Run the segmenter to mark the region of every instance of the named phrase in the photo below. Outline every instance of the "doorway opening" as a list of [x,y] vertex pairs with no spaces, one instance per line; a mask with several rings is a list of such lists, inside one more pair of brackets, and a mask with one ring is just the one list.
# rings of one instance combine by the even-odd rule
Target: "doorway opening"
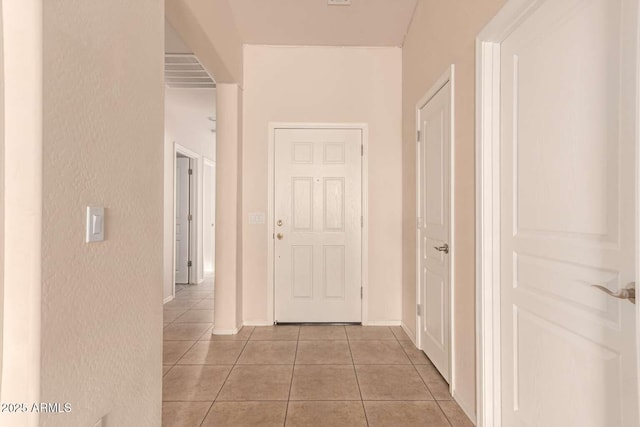
[[216,188],[215,184],[216,138],[216,83],[173,27],[166,21],[165,30],[165,171],[165,243],[164,302],[169,303],[179,293],[189,287],[197,285],[198,289],[190,288],[192,292],[213,292],[215,265],[215,206]]

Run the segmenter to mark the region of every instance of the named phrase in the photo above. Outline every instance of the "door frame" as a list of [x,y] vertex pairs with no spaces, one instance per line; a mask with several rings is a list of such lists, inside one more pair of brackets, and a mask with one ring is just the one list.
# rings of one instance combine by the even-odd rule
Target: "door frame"
[[172,272],[173,294],[174,299],[176,293],[175,289],[176,283],[175,284],[176,240],[176,233],[175,220],[177,208],[177,172],[176,159],[178,154],[188,157],[191,161],[192,176],[190,190],[190,208],[192,219],[189,234],[190,257],[192,265],[189,269],[188,278],[189,276],[188,284],[197,284],[198,260],[197,230],[200,217],[198,210],[200,195],[198,188],[198,178],[200,160],[202,156],[177,143],[174,143],[173,166],[173,192],[172,243],[173,252],[172,255]]
[[[482,427],[501,427],[501,397],[500,332],[501,328],[500,311],[500,158],[500,52],[501,44],[513,30],[541,5],[546,0],[508,0],[502,8],[477,36],[476,43],[476,249],[476,361],[477,426]],[[635,148],[636,154],[635,174],[636,178],[636,248],[640,242],[640,187],[639,183],[640,147],[638,133],[640,129],[636,126]],[[636,309],[636,323],[638,364],[640,368],[640,311]],[[636,85],[636,120],[640,109],[640,85]],[[636,55],[636,69],[640,69],[640,43],[635,35],[638,51]],[[636,283],[640,284],[640,275],[638,253],[636,249]]]
[[[450,113],[449,170],[449,231],[448,235],[449,253],[449,311],[448,315],[449,325],[448,331],[449,353],[449,388],[450,394],[454,395],[455,373],[454,361],[455,350],[454,339],[455,335],[454,324],[454,310],[455,256],[454,232],[455,196],[453,191],[455,179],[455,165],[453,148],[455,140],[455,65],[451,64],[419,101],[416,105],[416,218],[420,218],[420,208],[421,176],[420,172],[421,142],[425,140],[422,134],[419,141],[417,135],[420,130],[420,110],[426,105],[449,83]],[[421,304],[422,300],[420,266],[420,252],[419,230],[416,223],[416,305]],[[416,313],[416,339],[417,348],[422,349],[422,343],[420,329],[420,320],[422,316]],[[423,316],[425,307],[420,308]]]
[[267,231],[267,321],[269,326],[275,322],[275,294],[274,243],[274,224],[275,214],[274,210],[275,184],[275,134],[277,129],[352,129],[361,130],[362,143],[363,149],[361,177],[361,198],[363,222],[361,244],[361,284],[363,291],[361,302],[361,321],[363,325],[368,324],[368,256],[369,226],[368,203],[368,123],[325,123],[269,122],[268,129],[268,154],[267,158],[268,172]]
[[[205,203],[207,199],[205,191],[207,185],[205,181],[205,171],[207,167],[212,168],[213,178],[214,183],[213,188],[214,196],[213,198],[215,203],[215,197],[217,184],[216,175],[216,162],[205,157],[202,157],[203,161],[202,179],[202,190],[200,194],[202,198],[202,213],[203,235],[202,237],[203,241],[202,257],[203,267],[203,277],[207,275],[204,269],[205,262],[204,255],[204,249],[205,231],[207,227],[204,223],[206,216],[206,209]],[[211,214],[214,219],[213,242],[213,273],[215,276],[215,206],[214,202],[214,210]]]

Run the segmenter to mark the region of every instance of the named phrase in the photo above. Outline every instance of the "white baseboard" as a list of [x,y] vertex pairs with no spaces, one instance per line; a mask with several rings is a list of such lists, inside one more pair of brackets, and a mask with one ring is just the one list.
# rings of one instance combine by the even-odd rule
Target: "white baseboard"
[[238,333],[239,332],[239,328],[231,329],[216,329],[214,328],[212,332],[212,335],[234,335]]
[[469,405],[466,401],[460,399],[454,388],[452,391],[453,400],[456,401],[459,406],[462,410],[469,418],[473,424],[473,425],[477,425],[475,406],[475,401],[473,405]]
[[273,322],[265,321],[243,321],[243,325],[246,326],[273,326]]
[[364,326],[401,326],[401,321],[399,320],[395,321],[393,320],[385,320],[381,321],[371,320],[369,320],[363,323]]
[[401,322],[401,326],[403,330],[410,339],[411,340],[413,344],[417,346],[416,341],[417,343],[416,335],[415,337],[415,332],[411,331],[408,327],[404,322]]
[[167,297],[163,300],[163,304],[165,304],[173,300],[175,296],[171,295]]

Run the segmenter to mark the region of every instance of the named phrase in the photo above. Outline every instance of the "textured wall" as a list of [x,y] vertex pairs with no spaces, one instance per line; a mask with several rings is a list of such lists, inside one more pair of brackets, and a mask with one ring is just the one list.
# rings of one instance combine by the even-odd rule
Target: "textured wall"
[[[402,242],[401,209],[401,51],[397,48],[287,47],[249,46],[245,46],[245,66],[243,186],[243,220],[246,224],[249,212],[267,212],[267,173],[268,125],[272,122],[363,123],[369,124],[369,247],[365,248],[369,256],[368,320],[382,322],[399,321],[401,313]],[[266,225],[246,225],[243,233],[244,239],[244,320],[252,322],[270,322],[267,311],[267,229]]]
[[455,64],[455,139],[453,147],[455,170],[453,190],[455,214],[453,226],[455,230],[455,241],[451,243],[455,248],[454,320],[456,332],[453,342],[457,356],[453,366],[455,374],[453,388],[458,401],[471,416],[475,411],[475,207],[475,173],[474,168],[475,142],[475,38],[477,34],[502,5],[505,0],[462,1],[420,0],[403,47],[403,274],[403,323],[415,332],[416,260],[416,207],[416,146],[415,137],[416,104],[451,64]]
[[[106,413],[108,426],[159,426],[161,410],[163,146],[163,41],[164,21],[162,0],[61,0],[44,2],[44,100],[42,345],[41,399],[48,402],[71,402],[74,411],[66,415],[42,414],[44,426],[91,426]],[[88,204],[106,207],[106,241],[92,244],[84,243],[85,208]]]

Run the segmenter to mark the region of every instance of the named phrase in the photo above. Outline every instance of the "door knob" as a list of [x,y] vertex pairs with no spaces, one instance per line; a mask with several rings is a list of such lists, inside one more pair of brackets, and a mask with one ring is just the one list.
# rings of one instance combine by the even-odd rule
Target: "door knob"
[[599,285],[591,285],[594,287],[617,299],[628,299],[631,303],[635,304],[636,297],[635,296],[635,282],[630,282],[627,287],[615,293],[603,286]]
[[282,240],[283,239],[283,235],[282,233],[278,233],[276,236],[278,240]]
[[434,246],[434,249],[439,250],[437,251],[443,252],[446,254],[450,253],[449,252],[449,248],[447,243],[445,243],[441,246]]

